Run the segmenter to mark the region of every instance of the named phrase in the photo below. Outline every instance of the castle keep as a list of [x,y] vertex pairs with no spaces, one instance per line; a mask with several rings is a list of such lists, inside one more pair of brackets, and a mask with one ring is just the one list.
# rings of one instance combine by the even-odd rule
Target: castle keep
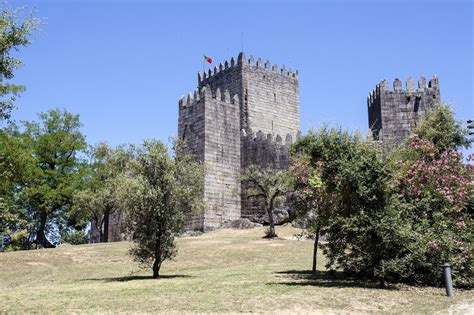
[[189,93],[187,97],[182,97],[179,102],[178,137],[185,140],[191,153],[207,165],[203,196],[206,203],[205,213],[192,221],[192,228],[205,230],[219,227],[222,223],[240,218],[252,212],[248,203],[241,200],[241,183],[240,178],[242,168],[248,165],[269,166],[283,168],[288,167],[288,147],[294,140],[300,128],[299,94],[298,87],[298,73],[275,65],[271,66],[269,61],[262,63],[261,59],[254,61],[253,57],[247,60],[242,52],[236,60],[233,58],[208,73],[198,74],[198,86],[194,93]]
[[428,110],[433,108],[435,104],[440,102],[440,94],[438,78],[433,76],[426,87],[426,79],[422,76],[418,81],[418,88],[416,89],[412,78],[408,78],[405,89],[403,89],[401,80],[397,79],[393,82],[393,90],[390,90],[388,82],[385,80],[381,81],[369,95],[367,99],[369,128],[371,129],[374,139],[382,141],[384,145],[390,146],[402,143],[413,131],[420,119]]
[[[296,138],[300,129],[300,114],[298,72],[273,65],[268,61],[264,63],[259,59],[255,62],[252,56],[247,60],[241,52],[236,61],[234,58],[205,73],[199,73],[197,89],[179,100],[178,136],[186,142],[189,150],[198,160],[206,163],[203,197],[207,205],[204,213],[191,219],[189,228],[197,230],[207,230],[217,228],[224,223],[245,217],[251,218],[262,209],[258,199],[241,198],[242,184],[240,179],[242,168],[252,165],[285,169],[289,166],[288,148]],[[369,127],[375,140],[380,141],[386,146],[401,144],[412,132],[424,114],[440,101],[440,92],[438,78],[433,75],[427,86],[425,78],[421,77],[416,88],[413,79],[409,78],[404,89],[399,79],[395,79],[392,90],[386,80],[381,81],[369,95],[367,99]],[[126,238],[121,229],[122,211],[112,214],[109,221],[109,239],[114,241]],[[99,232],[93,223],[91,229],[91,242],[98,242]]]

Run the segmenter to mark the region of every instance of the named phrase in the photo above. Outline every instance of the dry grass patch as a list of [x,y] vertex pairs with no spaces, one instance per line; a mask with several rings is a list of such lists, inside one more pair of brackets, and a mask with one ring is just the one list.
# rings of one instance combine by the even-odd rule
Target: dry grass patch
[[[443,288],[421,288],[399,285],[384,290],[376,288],[370,283],[363,283],[346,279],[337,274],[323,272],[313,275],[306,271],[311,265],[312,242],[291,240],[291,236],[299,231],[289,227],[280,228],[276,230],[280,238],[273,240],[262,239],[265,229],[241,230],[218,230],[199,236],[179,239],[178,244],[179,251],[176,260],[165,262],[162,268],[163,279],[155,280],[150,278],[151,271],[140,271],[127,254],[130,244],[126,242],[77,246],[66,246],[55,249],[22,252],[0,253],[0,312],[117,312],[280,312],[321,313],[334,312],[343,313],[384,311],[407,313],[460,312],[474,305],[474,292],[456,290],[454,299],[447,299]],[[321,255],[318,265],[319,270],[323,269],[324,259]]]

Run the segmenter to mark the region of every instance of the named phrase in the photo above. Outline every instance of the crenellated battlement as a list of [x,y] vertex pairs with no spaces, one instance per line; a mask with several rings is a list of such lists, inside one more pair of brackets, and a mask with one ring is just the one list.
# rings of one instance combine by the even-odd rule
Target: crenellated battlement
[[397,78],[393,81],[391,90],[387,80],[382,80],[369,94],[367,100],[370,107],[380,95],[382,93],[405,93],[409,94],[419,92],[423,93],[428,92],[431,90],[439,90],[439,81],[437,76],[433,75],[429,81],[427,86],[425,77],[421,76],[418,80],[417,88],[415,88],[415,83],[412,77],[408,78],[405,83],[405,88],[403,88],[403,84],[401,80]]
[[239,97],[235,94],[231,99],[230,92],[226,89],[222,93],[219,87],[213,91],[208,84],[200,89],[195,89],[192,94],[190,91],[186,96],[181,96],[178,103],[180,109],[184,109],[201,103],[200,100],[207,100],[214,99],[226,103],[239,105]]
[[255,133],[250,129],[245,130],[245,129],[241,130],[241,138],[249,141],[260,142],[268,142],[269,144],[290,145],[294,142],[293,137],[293,135],[289,134],[284,135],[284,137],[278,134],[276,135],[269,133],[265,134],[263,131],[259,130]]
[[[268,61],[267,59],[265,63],[263,63],[261,58],[258,58],[256,62],[254,61],[254,57],[251,55],[249,59],[245,63],[245,56],[242,56],[242,58],[244,65],[251,69],[255,70],[259,70],[269,72],[276,74],[278,74],[284,77],[288,77],[298,79],[298,70],[292,71],[290,68],[287,72],[285,65],[284,65],[280,68],[275,64],[272,65],[274,66],[270,66],[271,64],[269,60]],[[239,59],[240,57],[242,55],[239,55]]]
[[404,139],[412,133],[420,119],[427,111],[440,102],[440,96],[439,81],[437,76],[432,76],[427,85],[426,80],[423,76],[418,79],[417,89],[413,78],[409,77],[404,86],[401,80],[397,78],[394,80],[391,89],[387,80],[382,80],[368,95],[367,100],[369,119],[369,127],[372,131],[375,140],[382,140],[387,146],[403,143]]
[[288,152],[290,145],[294,142],[293,135],[289,134],[283,136],[269,133],[266,134],[260,130],[255,133],[250,129],[241,131],[241,148],[242,167],[252,165],[256,165],[262,167],[272,167],[282,169],[289,167],[289,156]]
[[203,86],[207,84],[215,78],[220,77],[237,70],[241,70],[244,68],[257,71],[263,71],[284,77],[298,79],[298,70],[294,71],[290,69],[286,70],[285,64],[280,69],[275,63],[272,67],[268,59],[264,64],[259,57],[255,63],[253,55],[247,60],[245,57],[244,53],[241,52],[237,58],[237,62],[233,57],[228,61],[226,60],[223,64],[222,62],[217,65],[205,72],[198,72],[198,85]]

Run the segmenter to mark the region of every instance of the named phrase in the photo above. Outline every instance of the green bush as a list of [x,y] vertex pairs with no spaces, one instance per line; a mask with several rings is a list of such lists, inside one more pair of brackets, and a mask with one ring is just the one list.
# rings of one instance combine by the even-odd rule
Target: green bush
[[[456,148],[463,143],[455,132],[448,133],[449,139],[440,139],[440,132],[433,130],[424,134],[435,135],[436,143],[430,139],[414,136],[405,148],[384,154],[377,144],[341,130],[324,128],[316,132],[311,132],[297,141],[292,150],[298,157],[293,166],[295,189],[299,197],[297,204],[300,217],[304,216],[310,228],[320,226],[320,233],[326,236],[327,243],[320,245],[328,259],[326,267],[330,269],[341,269],[351,276],[367,280],[378,280],[382,285],[387,281],[442,286],[442,273],[441,264],[447,262],[452,265],[454,286],[469,287],[473,285],[473,245],[472,213],[467,212],[468,205],[474,203],[474,166],[464,164],[462,154],[445,148]],[[431,115],[438,116],[446,114],[445,108],[440,108],[428,115],[425,121],[432,121]],[[454,123],[454,119],[444,119],[448,124]],[[447,125],[446,130],[456,130]]]
[[28,249],[30,248],[30,244],[31,242],[29,241],[28,234],[26,230],[19,230],[14,232],[10,231],[8,235],[8,242],[7,242],[5,250],[8,251],[12,251]]
[[403,233],[406,225],[405,217],[396,215],[396,208],[392,207],[390,192],[391,168],[380,152],[377,146],[370,142],[365,141],[359,136],[340,130],[324,128],[317,132],[311,132],[296,143],[293,149],[303,155],[300,159],[307,159],[309,172],[296,180],[296,187],[301,195],[306,196],[304,200],[317,203],[313,206],[305,208],[310,209],[318,208],[316,216],[321,225],[320,234],[326,235],[327,243],[320,245],[328,259],[326,267],[332,269],[341,269],[355,277],[377,280],[383,285],[386,280],[394,280],[391,274],[385,270],[386,264],[397,257],[404,249],[403,240],[407,238]]
[[61,239],[61,243],[67,243],[73,245],[87,244],[89,241],[89,234],[81,230],[73,230],[65,233]]

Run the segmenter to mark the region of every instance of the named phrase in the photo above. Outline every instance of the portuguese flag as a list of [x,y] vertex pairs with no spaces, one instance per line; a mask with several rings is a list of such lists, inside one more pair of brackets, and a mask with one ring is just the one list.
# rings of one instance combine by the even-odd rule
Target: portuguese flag
[[211,64],[212,62],[212,58],[205,55],[204,56],[204,61],[205,61]]

